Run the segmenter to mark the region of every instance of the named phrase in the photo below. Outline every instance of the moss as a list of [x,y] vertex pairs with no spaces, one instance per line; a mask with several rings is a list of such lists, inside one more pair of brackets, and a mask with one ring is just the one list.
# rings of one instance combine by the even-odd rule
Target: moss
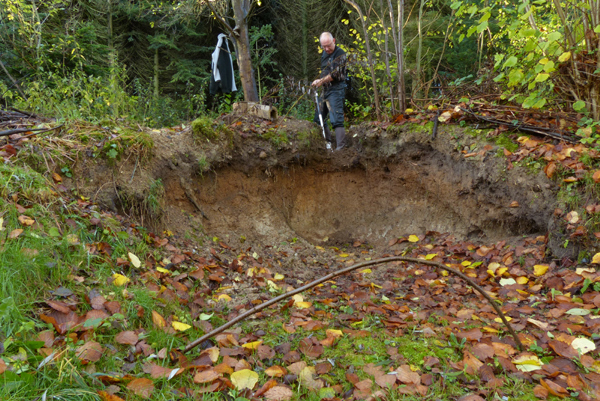
[[224,135],[232,141],[233,134],[231,130],[229,130],[223,122],[218,122],[207,116],[202,116],[193,121],[191,125],[194,139],[201,141],[214,141],[220,139]]
[[281,145],[289,143],[289,139],[286,132],[281,130],[275,129],[269,129],[265,133],[258,135],[262,138],[267,140],[273,144],[277,148],[281,147]]
[[503,147],[507,150],[511,152],[515,152],[519,147],[519,145],[512,140],[509,136],[503,133],[498,136],[495,141],[497,145]]

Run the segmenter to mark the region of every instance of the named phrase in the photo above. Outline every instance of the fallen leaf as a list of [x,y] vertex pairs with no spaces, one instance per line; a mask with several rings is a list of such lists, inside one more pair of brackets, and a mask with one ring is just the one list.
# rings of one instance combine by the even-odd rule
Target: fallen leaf
[[215,381],[222,375],[213,369],[208,369],[197,373],[194,377],[194,383],[200,384],[205,383],[209,383]]
[[152,380],[145,378],[138,378],[131,381],[126,387],[135,394],[143,398],[148,399],[150,398],[154,389],[154,384]]
[[600,264],[600,252],[594,255],[591,263],[598,264]]
[[191,328],[192,326],[181,322],[173,321],[171,324],[174,330],[182,332],[185,331]]
[[157,328],[164,328],[166,325],[165,319],[157,312],[153,310],[152,313],[152,320],[154,324]]
[[315,367],[311,366],[307,366],[300,372],[299,377],[300,380],[303,385],[313,390],[318,390],[323,387],[323,382],[320,380],[315,380],[314,377],[316,373]]
[[249,369],[243,369],[238,371],[231,374],[230,378],[232,383],[237,390],[241,390],[248,389],[252,390],[258,381],[259,375],[255,372]]
[[26,226],[30,226],[34,224],[35,222],[35,220],[28,216],[24,215],[20,215],[18,218],[18,220],[22,225]]
[[243,347],[250,350],[257,350],[260,345],[262,344],[262,340],[258,341],[256,341],[243,344],[242,347]]
[[276,365],[270,367],[265,370],[265,374],[271,377],[282,377],[286,375],[287,373],[286,369],[280,366]]
[[409,242],[415,243],[419,241],[419,240],[418,236],[414,235],[410,235],[408,239]]
[[135,345],[138,341],[138,336],[135,332],[131,331],[124,331],[122,332],[121,332],[115,336],[115,341],[120,344],[122,344]]
[[509,206],[511,208],[516,208],[520,206],[518,201],[512,201]]
[[549,267],[548,265],[534,265],[534,275],[539,277],[543,275],[548,271]]
[[84,363],[95,362],[99,360],[102,356],[103,350],[102,346],[97,342],[93,341],[89,341],[81,346],[82,347],[77,348],[76,352],[76,356]]
[[134,254],[130,252],[128,254],[129,259],[134,267],[138,269],[141,265],[140,259]]
[[268,390],[264,395],[267,401],[285,401],[290,400],[293,396],[292,390],[287,387],[281,386],[277,386]]
[[117,286],[122,286],[131,281],[130,280],[130,279],[123,275],[116,273],[112,276],[114,279],[113,283]]
[[546,379],[540,379],[540,384],[546,388],[549,392],[551,394],[562,398],[568,396],[569,392],[563,387],[556,383],[550,380]]
[[101,401],[124,401],[123,399],[113,394],[109,394],[108,392],[104,391],[99,391],[97,392],[100,397]]
[[596,346],[594,342],[585,338],[576,338],[571,344],[571,346],[581,354],[585,354],[596,349]]
[[0,374],[4,373],[5,372],[7,367],[5,362],[3,361],[5,360],[0,359]]
[[16,238],[23,233],[23,229],[14,229],[16,230],[12,230],[8,237],[10,239],[14,239]]
[[542,363],[537,356],[529,354],[523,354],[514,358],[512,362],[516,365],[517,369],[524,372],[528,372],[541,369]]

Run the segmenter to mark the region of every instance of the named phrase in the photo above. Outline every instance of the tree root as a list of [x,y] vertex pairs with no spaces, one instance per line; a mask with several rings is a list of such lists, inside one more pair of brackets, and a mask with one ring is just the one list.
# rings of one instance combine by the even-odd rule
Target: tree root
[[446,271],[465,280],[468,284],[480,293],[490,304],[495,310],[512,336],[518,349],[523,351],[523,346],[517,334],[506,318],[501,309],[490,295],[470,278],[463,273],[440,263],[417,258],[405,257],[387,257],[357,264],[348,267],[329,274],[299,288],[281,295],[259,305],[244,313],[188,344],[182,351],[184,353],[191,350],[206,340],[222,332],[228,328],[254,314],[278,302],[291,297],[296,294],[303,292],[333,278],[355,270],[360,268],[397,261],[404,262],[408,262],[432,266]]

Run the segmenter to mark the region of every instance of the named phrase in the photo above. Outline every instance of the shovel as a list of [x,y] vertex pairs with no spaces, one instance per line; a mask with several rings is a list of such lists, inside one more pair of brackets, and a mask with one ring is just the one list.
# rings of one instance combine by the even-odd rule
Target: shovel
[[327,140],[325,132],[323,119],[319,103],[318,93],[315,90],[315,97],[316,101],[317,113],[318,113],[323,136],[326,141],[326,148],[331,151],[331,143]]

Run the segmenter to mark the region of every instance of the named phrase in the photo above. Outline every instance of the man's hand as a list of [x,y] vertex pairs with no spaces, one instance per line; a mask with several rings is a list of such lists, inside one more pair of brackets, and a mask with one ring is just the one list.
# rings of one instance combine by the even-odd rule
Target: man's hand
[[328,75],[325,77],[320,79],[314,80],[311,84],[311,86],[318,87],[319,87],[331,81],[332,81],[332,79],[330,75]]

